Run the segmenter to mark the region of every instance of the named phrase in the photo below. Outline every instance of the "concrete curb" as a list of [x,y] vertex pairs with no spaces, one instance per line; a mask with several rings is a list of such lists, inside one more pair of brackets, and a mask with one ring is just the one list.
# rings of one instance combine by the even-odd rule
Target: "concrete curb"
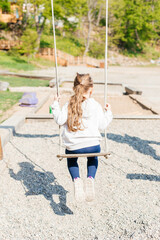
[[152,106],[150,102],[145,99],[143,99],[143,97],[135,95],[129,95],[130,98],[134,100],[143,107],[149,110],[155,114],[158,115],[160,115],[160,110],[155,108],[155,107]]
[[[125,120],[160,120],[160,115],[133,115],[129,116],[131,115],[115,115],[114,114],[113,119],[118,120],[116,119]],[[28,116],[27,114],[26,121],[29,122],[39,121],[38,122],[44,121],[48,121],[53,120],[53,115],[51,114],[46,115],[38,114],[40,115],[36,114],[37,115],[33,114],[29,114]]]
[[142,95],[142,91],[136,89],[136,88],[128,86],[125,86],[125,91],[127,94],[131,94]]
[[0,125],[0,133],[1,137],[2,147],[9,142],[19,128],[25,123],[25,118],[26,120],[27,115],[31,114],[35,114],[43,105],[48,99],[50,97],[51,93],[48,94],[42,99],[35,108],[30,109],[30,108],[25,109],[25,111],[23,111],[23,109],[19,111],[14,114],[9,118],[1,124]]
[[48,76],[47,75],[43,76],[33,75],[29,74],[31,75],[25,74],[21,74],[12,72],[4,71],[0,71],[0,75],[5,76],[14,76],[28,78],[39,79],[46,80],[50,80],[54,78],[53,76]]

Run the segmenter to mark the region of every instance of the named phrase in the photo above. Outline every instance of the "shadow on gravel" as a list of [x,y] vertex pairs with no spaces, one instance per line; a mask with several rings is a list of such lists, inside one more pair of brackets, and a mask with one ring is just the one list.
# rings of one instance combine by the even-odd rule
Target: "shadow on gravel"
[[21,134],[14,132],[14,134],[12,134],[16,137],[31,138],[50,138],[57,137],[60,135],[58,134],[54,134],[50,135],[46,134]]
[[[66,202],[66,197],[67,191],[60,185],[58,183],[52,172],[45,172],[34,170],[35,166],[31,163],[27,162],[22,162],[18,164],[21,168],[21,169],[16,175],[13,171],[13,169],[9,169],[9,173],[12,178],[18,181],[21,181],[24,186],[26,196],[39,195],[43,195],[50,203],[51,208],[53,209],[54,213],[58,215],[63,216],[67,214],[73,214],[73,212],[67,207]],[[53,200],[53,196],[51,195],[58,195],[59,201],[59,203],[57,203]]]
[[54,134],[50,135],[46,134],[23,134],[17,133],[14,126],[2,126],[4,125],[0,126],[0,129],[6,129],[13,133],[13,136],[17,137],[30,138],[50,138],[59,137],[59,134]]
[[151,146],[148,144],[153,144],[160,145],[160,142],[154,141],[144,140],[138,137],[130,136],[126,134],[124,136],[116,134],[108,133],[110,134],[107,134],[108,139],[109,139],[116,142],[121,143],[127,144],[133,148],[135,150],[145,155],[148,155],[152,157],[156,160],[159,160],[160,162],[160,156],[157,155],[155,149]]
[[160,176],[153,175],[143,174],[127,174],[126,178],[129,179],[133,180],[133,179],[137,180],[135,179],[140,180],[138,179],[143,180],[155,181],[160,182]]

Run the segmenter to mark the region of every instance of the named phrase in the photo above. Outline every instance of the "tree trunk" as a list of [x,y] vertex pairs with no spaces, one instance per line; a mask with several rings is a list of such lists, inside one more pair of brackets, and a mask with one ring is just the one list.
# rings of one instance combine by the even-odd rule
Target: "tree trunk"
[[89,50],[90,42],[90,37],[91,33],[92,23],[94,19],[94,12],[96,8],[97,2],[97,0],[88,0],[88,10],[89,8],[88,13],[88,31],[87,38],[85,46],[84,56],[86,55]]
[[88,51],[89,51],[90,41],[91,25],[91,22],[89,22],[88,30],[88,34],[86,43],[85,52],[84,50],[84,55],[85,57]]
[[44,18],[44,20],[41,26],[39,26],[39,23],[36,24],[37,28],[36,26],[38,36],[37,41],[37,47],[35,49],[35,54],[34,55],[37,53],[40,47],[40,43],[42,32],[43,32],[46,20],[46,18]]
[[91,18],[92,20],[91,12],[89,9],[88,16],[88,31],[87,38],[85,46],[84,56],[86,56],[87,52],[89,51],[90,41],[91,29],[92,25],[92,21]]
[[[23,9],[22,9],[21,8],[22,14],[22,24],[23,32],[26,28],[28,23],[29,15],[28,2],[28,0],[25,0],[26,10],[26,12],[23,12]],[[22,7],[23,8],[23,5]]]
[[136,37],[138,41],[140,40],[137,29],[135,29],[135,31]]
[[99,10],[97,19],[96,26],[99,26],[100,21],[101,17],[102,7],[102,5],[101,5]]

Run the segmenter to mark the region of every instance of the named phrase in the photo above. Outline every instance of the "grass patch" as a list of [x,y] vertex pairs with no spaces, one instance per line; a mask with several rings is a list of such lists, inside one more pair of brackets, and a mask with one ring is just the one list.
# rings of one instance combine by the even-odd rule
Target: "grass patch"
[[36,67],[40,68],[44,68],[55,67],[55,62],[51,60],[43,59],[45,58],[35,57],[37,58],[32,58],[31,61],[31,63],[35,65]]
[[82,56],[85,49],[84,45],[83,45],[82,41],[78,40],[79,39],[71,38],[63,37],[63,38],[59,36],[57,38],[57,47],[58,49],[70,54],[74,56]]
[[15,77],[11,76],[0,76],[0,81],[4,81],[9,83],[11,87],[19,87],[23,86],[34,87],[45,87],[49,86],[49,80],[34,79],[30,78]]
[[[58,36],[57,34],[56,38],[56,42],[57,48],[58,49],[65,52],[70,54],[74,56],[79,56],[83,55],[84,49],[84,45],[81,39],[79,39],[72,37],[67,37]],[[40,48],[54,48],[54,45],[53,36],[44,35],[43,33],[41,40]]]
[[[0,51],[0,69],[5,69],[11,71],[17,72],[24,71],[31,71],[36,69],[40,69],[46,67],[54,67],[55,65],[56,64],[52,61],[43,59],[44,58],[33,57],[28,59],[27,57],[23,56],[16,56],[12,55],[12,52],[6,52]],[[28,61],[29,59],[29,63]]]
[[22,97],[23,93],[17,92],[11,92],[7,91],[5,92],[0,92],[0,117],[2,117],[3,113],[9,109],[15,104],[18,102],[21,97]]
[[26,58],[24,58],[17,56],[13,56],[6,52],[0,51],[0,67],[3,69],[5,69],[13,71],[14,69],[14,71],[25,70],[23,71],[33,70],[35,69],[34,65],[29,63],[28,62]]
[[131,58],[134,57],[135,57],[140,61],[150,61],[151,59],[155,60],[159,58],[160,58],[160,52],[156,50],[155,46],[150,46],[149,44],[145,44],[142,51],[140,52],[134,52],[131,50],[120,50],[120,53]]

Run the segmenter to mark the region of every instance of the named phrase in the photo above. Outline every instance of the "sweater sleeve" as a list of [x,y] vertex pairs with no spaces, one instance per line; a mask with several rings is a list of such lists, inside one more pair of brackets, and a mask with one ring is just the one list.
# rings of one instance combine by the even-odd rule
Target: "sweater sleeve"
[[61,111],[59,104],[59,102],[58,101],[54,101],[52,105],[51,106],[53,115],[55,122],[59,125],[64,125],[66,123],[68,116],[68,103],[66,103],[63,107]]
[[101,106],[99,104],[99,110],[98,114],[100,115],[98,115],[99,121],[99,130],[102,131],[106,129],[109,124],[110,124],[113,118],[113,116],[111,110],[108,110],[104,112]]

